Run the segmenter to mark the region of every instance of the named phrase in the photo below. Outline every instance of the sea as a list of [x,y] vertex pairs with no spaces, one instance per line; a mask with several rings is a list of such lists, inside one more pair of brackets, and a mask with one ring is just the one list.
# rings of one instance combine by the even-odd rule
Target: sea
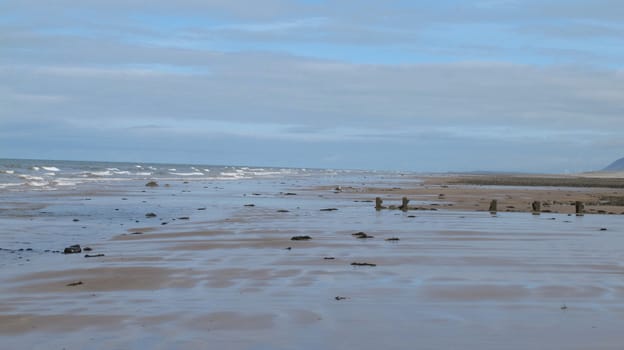
[[289,168],[238,166],[223,166],[192,164],[136,163],[80,161],[13,159],[0,159],[0,190],[9,191],[44,190],[57,190],[92,184],[151,180],[170,181],[182,180],[187,181],[224,181],[247,180],[274,178],[311,178],[318,179],[341,175],[364,174],[364,171],[323,169]]

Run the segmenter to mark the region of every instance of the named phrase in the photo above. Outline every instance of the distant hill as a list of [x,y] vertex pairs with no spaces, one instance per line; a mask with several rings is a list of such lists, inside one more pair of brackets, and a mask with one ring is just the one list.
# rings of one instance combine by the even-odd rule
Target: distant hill
[[610,165],[603,169],[603,171],[624,171],[624,158],[621,158],[612,163]]

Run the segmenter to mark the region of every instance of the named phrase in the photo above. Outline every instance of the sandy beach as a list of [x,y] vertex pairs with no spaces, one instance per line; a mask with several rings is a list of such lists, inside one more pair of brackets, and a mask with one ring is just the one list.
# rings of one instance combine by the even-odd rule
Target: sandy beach
[[[4,224],[12,233],[2,239],[0,285],[0,333],[3,348],[60,349],[380,349],[621,349],[624,320],[624,284],[621,246],[624,242],[624,191],[618,180],[589,180],[592,186],[560,180],[561,186],[552,186],[552,177],[534,177],[529,185],[512,176],[443,175],[445,176],[386,175],[336,176],[317,181],[290,178],[217,183],[177,181],[166,187],[146,188],[143,182],[95,191],[78,189],[3,200]],[[410,198],[411,210],[374,210],[374,198],[381,197],[387,205],[399,205],[403,196]],[[72,244],[91,248],[78,254],[55,253]],[[575,201],[585,202],[585,216],[573,215]],[[531,214],[531,201],[543,203],[540,215]],[[487,210],[491,199],[499,201],[496,215]]]

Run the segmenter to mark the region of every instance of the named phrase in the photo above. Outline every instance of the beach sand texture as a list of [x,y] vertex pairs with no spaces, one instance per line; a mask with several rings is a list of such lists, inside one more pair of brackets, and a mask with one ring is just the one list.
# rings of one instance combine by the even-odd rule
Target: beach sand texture
[[[484,176],[477,185],[472,176],[396,176],[338,177],[318,183],[289,179],[211,184],[200,182],[171,182],[170,186],[145,189],[142,182],[112,189],[59,191],[25,198],[5,197],[2,204],[5,233],[0,246],[0,348],[61,349],[415,349],[621,349],[624,339],[621,330],[624,320],[624,217],[622,187],[560,187],[497,183]],[[388,204],[398,204],[407,195],[413,210],[375,210],[373,200],[379,196]],[[60,250],[74,243],[93,250],[76,254],[59,254],[45,250]],[[530,203],[536,199],[546,204],[541,215],[532,215]],[[586,216],[574,216],[574,201],[586,202]],[[498,214],[486,210],[491,199],[498,199]],[[127,212],[156,213],[154,219]],[[364,231],[368,239],[352,235]],[[291,240],[296,236],[307,236],[311,239]],[[105,256],[85,258],[85,254]]]

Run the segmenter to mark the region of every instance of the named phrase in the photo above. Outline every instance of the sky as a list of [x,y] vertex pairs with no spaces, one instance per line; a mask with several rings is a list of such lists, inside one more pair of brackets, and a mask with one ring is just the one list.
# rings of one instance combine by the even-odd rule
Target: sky
[[569,173],[600,169],[624,155],[624,0],[441,0],[435,1],[373,0],[176,0],[0,0],[0,158],[14,158],[192,163],[196,164],[401,170],[428,172],[465,171],[491,171]]

